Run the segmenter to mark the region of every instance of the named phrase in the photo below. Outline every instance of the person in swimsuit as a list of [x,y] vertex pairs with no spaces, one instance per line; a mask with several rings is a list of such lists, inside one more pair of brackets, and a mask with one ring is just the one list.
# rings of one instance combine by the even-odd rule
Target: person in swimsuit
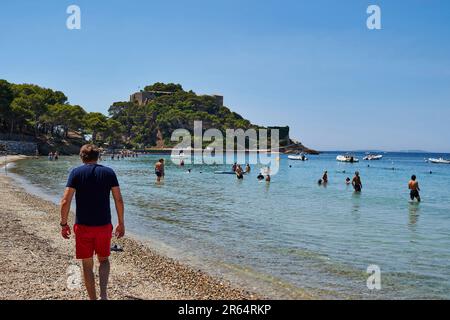
[[328,183],[328,173],[326,170],[323,175],[322,180],[324,184]]
[[357,171],[356,170],[355,175],[352,181],[353,189],[354,187],[355,192],[361,192],[362,188],[362,184],[359,172]]
[[237,179],[243,179],[244,175],[243,177],[243,170],[241,166],[239,165],[238,164],[235,171]]
[[249,174],[251,172],[251,168],[249,164],[246,164],[245,173]]
[[162,177],[163,179],[164,177],[164,159],[161,159],[156,163],[155,168],[155,174],[157,177],[157,182],[160,182]]
[[262,173],[259,173],[259,175],[257,177],[258,180],[260,181],[264,179],[264,177]]
[[351,180],[348,176],[346,179],[346,185],[350,185],[351,184]]
[[236,172],[238,166],[236,162],[235,162],[232,167],[232,171],[235,172]]
[[408,184],[408,187],[410,191],[410,195],[411,201],[414,201],[414,199],[417,199],[419,203],[421,200],[419,192],[420,190],[418,181],[415,180],[417,179],[415,175],[412,175],[411,179]]
[[270,182],[271,180],[271,178],[269,174],[267,174],[265,180],[266,182]]

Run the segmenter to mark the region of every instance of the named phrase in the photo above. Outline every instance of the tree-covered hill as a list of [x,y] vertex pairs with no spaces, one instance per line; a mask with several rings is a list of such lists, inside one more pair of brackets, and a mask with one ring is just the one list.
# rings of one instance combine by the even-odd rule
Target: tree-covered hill
[[[122,102],[115,102],[109,107],[109,116],[96,112],[86,112],[82,106],[69,104],[66,95],[62,92],[30,84],[14,84],[0,79],[0,134],[12,136],[17,135],[34,137],[43,144],[54,146],[63,143],[67,144],[76,139],[78,144],[85,143],[83,137],[88,136],[92,142],[104,147],[125,148],[172,147],[178,142],[169,141],[173,131],[177,129],[186,129],[193,133],[194,121],[202,121],[204,130],[215,127],[223,132],[227,129],[239,129],[260,128],[220,103],[218,103],[217,96],[198,95],[192,91],[185,91],[180,84],[172,84],[157,83],[145,87],[145,92],[152,92],[152,99],[143,104],[128,101]],[[285,127],[286,136],[282,143],[286,145],[291,142],[288,137],[289,128]]]
[[126,137],[128,138],[127,143],[135,144],[148,145],[170,146],[174,144],[170,139],[172,132],[177,129],[186,129],[192,132],[195,120],[202,120],[204,129],[212,128],[216,128],[224,132],[228,128],[238,128],[247,129],[255,126],[238,114],[226,107],[218,104],[216,99],[212,96],[202,95],[198,95],[191,91],[184,91],[180,84],[167,84],[157,83],[153,85],[145,87],[145,91],[173,92],[170,94],[165,94],[158,96],[145,105],[140,105],[130,102],[116,102],[109,108],[109,114],[111,118],[121,123]]

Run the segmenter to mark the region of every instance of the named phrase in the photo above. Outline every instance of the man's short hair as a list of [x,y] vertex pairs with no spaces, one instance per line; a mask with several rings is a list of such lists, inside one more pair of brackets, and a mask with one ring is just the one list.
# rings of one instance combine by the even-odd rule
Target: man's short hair
[[100,153],[99,149],[96,145],[90,144],[86,144],[81,147],[79,155],[83,162],[88,162],[97,161],[99,157],[99,153]]
[[416,179],[416,175],[412,175],[411,180],[415,181]]

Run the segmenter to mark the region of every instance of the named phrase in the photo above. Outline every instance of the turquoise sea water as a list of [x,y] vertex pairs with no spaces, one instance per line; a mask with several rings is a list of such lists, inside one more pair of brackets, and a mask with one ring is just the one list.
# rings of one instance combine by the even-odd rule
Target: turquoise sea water
[[[176,257],[276,298],[300,298],[303,291],[319,297],[336,298],[402,299],[407,298],[450,298],[450,165],[436,165],[425,163],[424,158],[443,156],[427,154],[386,153],[383,160],[350,164],[336,162],[336,153],[327,153],[310,157],[310,162],[289,161],[286,156],[281,156],[279,173],[273,177],[270,184],[256,181],[257,167],[241,181],[230,175],[214,175],[215,170],[229,170],[228,166],[188,165],[182,169],[167,158],[165,183],[157,186],[153,172],[154,162],[162,156],[143,156],[118,161],[104,160],[102,164],[113,168],[117,173],[125,197],[128,231],[165,249]],[[14,171],[47,195],[60,197],[69,171],[80,163],[78,157],[62,157],[58,162],[50,162],[45,159],[20,161]],[[410,203],[407,184],[411,174],[416,174],[421,185],[423,201],[420,205]],[[372,291],[367,288],[367,267],[374,264],[381,268],[381,290]],[[355,194],[351,187],[345,186],[345,177],[352,177],[355,170],[360,170],[364,187],[362,194]],[[325,169],[329,171],[329,182],[326,187],[316,184]],[[187,168],[193,168],[191,173],[186,172]]]

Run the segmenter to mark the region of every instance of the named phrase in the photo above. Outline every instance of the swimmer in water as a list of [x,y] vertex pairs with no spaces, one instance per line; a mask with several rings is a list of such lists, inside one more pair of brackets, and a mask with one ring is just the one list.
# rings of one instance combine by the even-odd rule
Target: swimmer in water
[[240,180],[244,178],[243,174],[243,170],[241,166],[239,165],[238,164],[235,171],[237,179]]
[[155,175],[157,176],[157,180],[155,180],[159,183],[161,180],[161,178],[164,178],[164,159],[161,159],[156,163],[155,168]]
[[270,182],[271,180],[271,176],[268,174],[267,173],[265,180],[266,182]]
[[259,173],[259,175],[257,177],[258,180],[260,181],[264,179],[264,175],[263,177],[262,173]]
[[251,168],[249,164],[248,163],[246,164],[245,173],[249,174],[251,172]]
[[357,171],[356,170],[355,175],[352,181],[352,184],[354,188],[355,192],[361,192],[362,188],[362,184],[359,172]]
[[421,202],[421,198],[419,193],[420,189],[419,184],[415,175],[412,175],[411,179],[408,184],[408,187],[410,191],[410,195],[411,201],[414,201],[414,199],[417,199],[418,202]]
[[328,173],[326,170],[323,175],[322,180],[324,184],[328,183]]
[[350,185],[351,184],[351,180],[348,176],[346,179],[346,185]]

